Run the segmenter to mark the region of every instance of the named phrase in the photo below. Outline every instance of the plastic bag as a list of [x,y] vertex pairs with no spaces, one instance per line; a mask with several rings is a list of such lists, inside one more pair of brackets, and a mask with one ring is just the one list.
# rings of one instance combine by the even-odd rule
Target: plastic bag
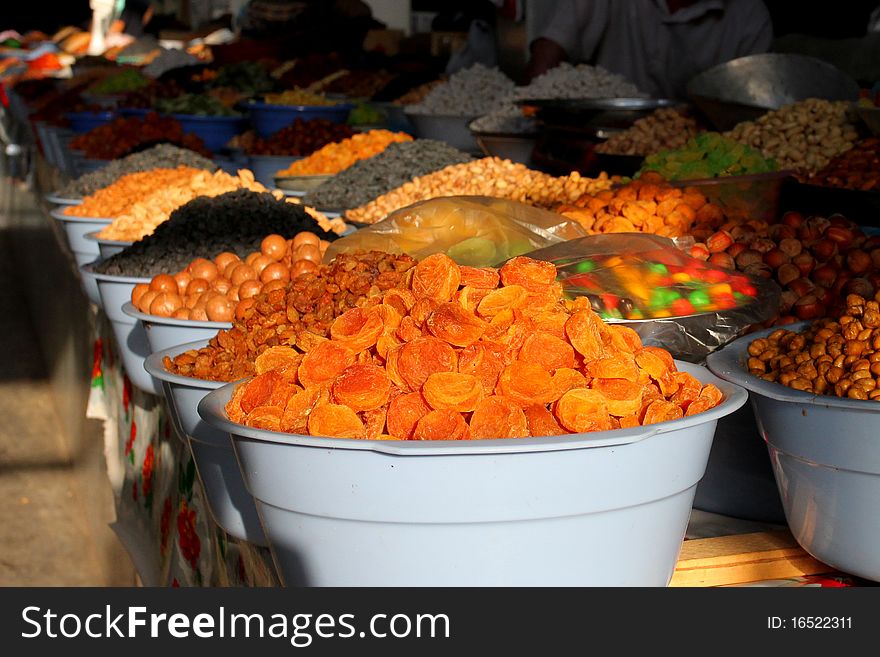
[[584,229],[576,222],[554,213],[510,200],[479,196],[450,196],[421,201],[391,213],[384,220],[331,243],[325,254],[324,262],[329,262],[338,254],[364,249],[407,254],[419,259],[441,251],[461,265],[478,266],[490,266],[533,250],[586,235]]
[[595,235],[555,245],[529,253],[529,257],[554,262],[565,294],[571,298],[585,296],[605,321],[624,324],[636,330],[645,344],[664,347],[675,357],[689,362],[701,362],[710,353],[746,331],[750,326],[770,319],[778,315],[781,291],[774,281],[719,268],[690,256],[680,248],[688,243],[643,233],[620,233]]

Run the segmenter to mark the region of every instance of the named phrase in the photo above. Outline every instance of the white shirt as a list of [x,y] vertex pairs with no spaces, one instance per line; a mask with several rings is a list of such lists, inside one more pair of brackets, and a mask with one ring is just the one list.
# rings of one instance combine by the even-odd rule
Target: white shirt
[[624,76],[654,97],[683,97],[688,80],[699,72],[732,59],[769,50],[773,36],[770,16],[762,0],[701,0],[670,15],[665,0],[558,0],[556,10],[550,22],[538,35],[560,44],[573,63],[588,62]]

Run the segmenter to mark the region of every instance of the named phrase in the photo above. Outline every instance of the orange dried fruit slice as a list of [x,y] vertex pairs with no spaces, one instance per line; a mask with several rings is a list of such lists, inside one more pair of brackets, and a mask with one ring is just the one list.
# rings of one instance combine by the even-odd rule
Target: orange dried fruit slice
[[532,317],[537,331],[542,331],[550,334],[563,340],[568,341],[565,329],[565,325],[570,316],[562,307],[557,307],[550,310],[541,311]]
[[272,396],[275,386],[281,384],[283,381],[282,377],[276,372],[270,371],[266,373],[255,377],[248,382],[243,383],[245,388],[240,400],[239,405],[243,413],[248,414],[255,408],[267,404]]
[[422,331],[416,324],[415,320],[410,316],[405,316],[402,319],[395,333],[396,337],[403,342],[408,342],[422,336]]
[[465,440],[470,438],[470,432],[469,427],[460,413],[446,409],[431,411],[417,421],[412,440]]
[[574,349],[568,342],[547,332],[537,331],[526,337],[517,359],[536,364],[547,370],[552,371],[562,368],[573,368],[575,364]]
[[656,381],[663,379],[669,372],[668,366],[665,360],[661,357],[653,350],[647,347],[643,347],[635,352],[635,358],[637,365]]
[[365,437],[368,439],[377,439],[385,433],[387,405],[374,409],[361,412],[363,422],[365,426]]
[[326,337],[318,335],[308,330],[303,330],[297,334],[295,343],[297,348],[305,353],[308,353],[316,348],[321,344],[328,341]]
[[332,340],[328,340],[318,345],[303,358],[298,370],[299,379],[304,387],[324,383],[330,383],[349,366],[355,362],[356,353],[345,345]]
[[552,378],[552,382],[553,392],[550,401],[554,401],[558,399],[571,389],[588,387],[587,379],[581,373],[574,369],[568,368],[560,368],[555,371]]
[[389,348],[385,356],[386,360],[385,365],[386,373],[393,384],[399,389],[407,391],[411,390],[399,371],[399,358],[402,347],[402,346]]
[[664,362],[668,371],[673,372],[677,371],[674,360],[669,352],[665,349],[653,346],[644,346],[642,349],[657,356],[659,358]]
[[709,398],[701,397],[689,403],[685,412],[685,416],[692,416],[714,408],[717,404],[712,402]]
[[308,421],[309,415],[322,396],[322,389],[318,386],[312,386],[293,395],[288,401],[281,419],[280,431],[308,436]]
[[557,273],[555,266],[551,263],[522,256],[518,256],[506,262],[501,268],[499,272],[501,280],[505,286],[518,285],[533,293],[541,293],[546,292],[549,286],[555,282]]
[[432,410],[419,392],[414,392],[397,396],[390,403],[387,411],[386,420],[389,433],[403,440],[411,439],[417,423],[423,417]]
[[522,409],[514,402],[501,396],[489,396],[478,403],[470,418],[470,431],[472,439],[495,439],[528,437],[529,433],[527,419]]
[[528,424],[529,435],[536,437],[543,437],[559,435],[563,435],[567,433],[560,425],[549,410],[544,405],[533,405],[522,409]]
[[390,305],[381,304],[370,308],[379,315],[383,325],[383,334],[393,334],[400,324],[402,317],[398,311]]
[[455,372],[457,368],[457,354],[450,345],[433,336],[424,336],[411,341],[403,345],[400,349],[396,365],[399,374],[411,390],[420,390],[430,374],[437,372]]
[[256,373],[259,375],[274,369],[292,367],[297,368],[304,355],[292,347],[286,346],[274,346],[267,349],[256,357],[254,365]]
[[605,355],[601,332],[604,327],[599,317],[592,310],[587,309],[574,312],[565,324],[565,331],[573,348],[589,362]]
[[475,288],[467,286],[460,289],[454,297],[454,301],[466,310],[475,313],[480,303],[492,290],[480,288]]
[[448,409],[460,412],[472,412],[483,397],[484,392],[481,382],[476,376],[455,372],[438,372],[430,375],[425,382],[422,388],[422,393],[425,399],[433,409]]
[[445,254],[438,253],[429,256],[415,266],[411,282],[411,290],[416,298],[428,297],[439,302],[447,302],[453,298],[453,294],[457,291],[461,281],[461,274],[459,266]]
[[656,400],[646,407],[644,416],[642,420],[642,425],[648,425],[666,421],[680,419],[683,415],[682,409],[676,404],[672,402],[663,400]]
[[364,424],[354,411],[347,406],[327,403],[320,403],[314,407],[309,416],[308,423],[309,435],[317,436],[362,439],[366,437],[366,430]]
[[707,399],[711,402],[713,406],[720,404],[723,399],[723,393],[713,384],[705,384],[703,387],[699,395],[699,399]]
[[280,431],[281,418],[283,411],[282,407],[271,405],[265,405],[253,409],[246,417],[245,424],[250,427],[271,431]]
[[631,328],[627,326],[619,324],[611,324],[608,329],[620,336],[626,344],[627,347],[626,351],[630,353],[635,353],[643,347],[641,339],[637,332]]
[[505,397],[523,407],[538,404],[545,404],[553,399],[554,392],[551,375],[548,371],[538,365],[516,361],[505,367],[500,376],[496,389],[497,393]]
[[507,310],[514,310],[519,308],[524,305],[528,296],[528,292],[524,287],[517,285],[510,285],[490,292],[480,301],[477,307],[477,312],[480,316],[488,318],[493,318],[501,312]]
[[247,388],[248,382],[243,382],[236,387],[232,397],[226,405],[225,408],[227,415],[232,422],[241,423],[246,415],[241,406],[241,400]]
[[424,297],[417,300],[410,312],[410,316],[417,328],[422,329],[429,315],[442,303],[430,297]]
[[459,266],[461,276],[460,285],[474,288],[485,289],[493,289],[497,288],[500,281],[500,277],[498,271],[492,268],[479,268],[468,266]]
[[613,357],[603,357],[587,362],[585,366],[586,374],[591,377],[596,378],[614,378],[625,379],[633,382],[637,382],[639,378],[639,370],[633,357],[621,352]]
[[346,346],[354,352],[358,353],[373,346],[384,331],[383,319],[377,308],[366,309],[357,307],[348,310],[334,320],[330,328],[330,334],[333,340]]
[[687,372],[675,372],[671,374],[672,380],[678,385],[677,389],[669,398],[669,400],[679,405],[683,411],[687,409],[690,403],[699,398],[703,387],[701,382]]
[[426,327],[436,337],[455,346],[466,347],[480,339],[488,328],[488,324],[483,320],[454,302],[441,304],[429,315],[426,321]]
[[387,359],[387,352],[392,348],[400,346],[402,343],[395,335],[381,335],[377,341],[376,348],[376,352],[379,357],[383,359]]
[[611,428],[611,417],[608,411],[606,398],[600,392],[587,388],[575,388],[564,394],[555,404],[554,414],[564,428],[573,433],[581,433],[607,430]]
[[406,316],[414,305],[416,300],[413,294],[408,290],[396,288],[391,288],[385,292],[382,301],[383,304],[391,307],[402,317]]
[[336,403],[345,405],[357,412],[373,410],[387,403],[390,392],[391,382],[385,370],[373,364],[354,364],[345,369],[335,380],[332,387],[333,397]]
[[462,373],[476,376],[481,382],[484,391],[494,391],[501,373],[506,364],[497,350],[482,342],[479,342],[461,350],[458,355],[458,371]]
[[638,412],[635,414],[626,416],[619,418],[619,422],[620,428],[631,428],[641,426]]
[[643,387],[637,383],[623,379],[611,379],[602,378],[591,381],[591,388],[601,393],[606,399],[606,404],[610,415],[620,417],[636,414],[641,410],[643,391]]

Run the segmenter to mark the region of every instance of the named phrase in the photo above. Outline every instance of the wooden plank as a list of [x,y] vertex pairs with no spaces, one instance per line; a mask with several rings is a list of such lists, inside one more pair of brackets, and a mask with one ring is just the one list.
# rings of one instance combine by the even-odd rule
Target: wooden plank
[[670,586],[719,586],[834,572],[832,568],[814,559],[801,548],[788,531],[773,531],[691,540],[684,542]]

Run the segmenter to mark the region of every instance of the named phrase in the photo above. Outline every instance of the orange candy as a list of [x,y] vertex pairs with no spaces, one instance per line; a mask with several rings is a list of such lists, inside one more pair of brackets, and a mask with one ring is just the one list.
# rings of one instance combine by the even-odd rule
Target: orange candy
[[484,399],[477,405],[471,417],[470,424],[471,437],[477,439],[522,438],[529,435],[527,420],[523,411],[516,403],[502,396],[492,396]]

